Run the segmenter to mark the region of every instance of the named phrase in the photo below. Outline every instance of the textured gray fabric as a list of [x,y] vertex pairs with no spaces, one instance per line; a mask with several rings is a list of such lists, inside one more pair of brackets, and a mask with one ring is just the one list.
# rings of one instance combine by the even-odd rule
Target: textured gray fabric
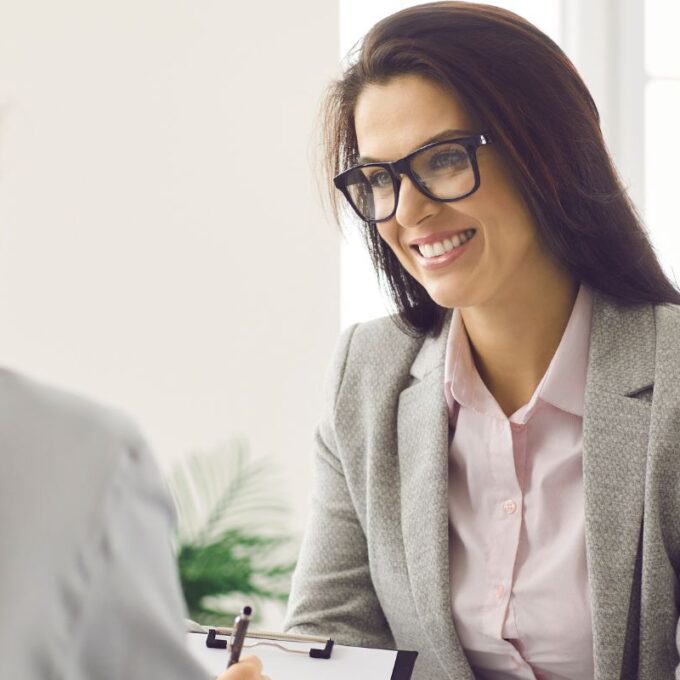
[[[417,340],[402,334],[389,318],[350,327],[341,338],[330,372],[325,411],[316,435],[315,480],[311,512],[290,599],[286,629],[333,635],[340,643],[418,650],[415,680],[465,680],[473,677],[453,626],[450,600],[447,491],[448,419],[443,389],[445,344],[448,322],[439,337]],[[594,292],[590,355],[585,398],[583,467],[584,471],[587,559],[593,611],[595,676],[598,680],[679,679],[680,539],[680,309],[668,305],[619,307]]]
[[134,426],[122,415],[0,369],[0,669],[2,680],[123,680],[157,678],[165,680],[199,680],[208,677],[186,653],[182,619],[184,613],[170,540],[173,518],[172,507],[149,452]]

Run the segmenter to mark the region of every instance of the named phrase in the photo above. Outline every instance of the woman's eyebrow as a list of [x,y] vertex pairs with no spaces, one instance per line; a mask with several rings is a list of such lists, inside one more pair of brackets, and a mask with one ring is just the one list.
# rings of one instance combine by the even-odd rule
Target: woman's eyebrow
[[[468,130],[456,129],[447,129],[423,141],[415,148],[417,149],[427,145],[428,144],[446,139],[448,139],[473,135],[474,133]],[[357,160],[357,164],[382,162],[369,156],[359,156]]]

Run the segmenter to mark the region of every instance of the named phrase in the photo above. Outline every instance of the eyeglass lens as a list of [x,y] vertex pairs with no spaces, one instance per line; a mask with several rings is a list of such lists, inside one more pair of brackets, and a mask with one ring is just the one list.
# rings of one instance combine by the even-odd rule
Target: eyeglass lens
[[[444,200],[452,200],[470,193],[475,185],[475,176],[467,149],[461,144],[446,142],[425,149],[411,157],[409,162],[412,173],[419,187],[437,198]],[[345,180],[347,189],[353,203],[365,221],[384,219],[395,211],[397,197],[395,183],[387,167],[379,164],[360,167],[347,174]]]

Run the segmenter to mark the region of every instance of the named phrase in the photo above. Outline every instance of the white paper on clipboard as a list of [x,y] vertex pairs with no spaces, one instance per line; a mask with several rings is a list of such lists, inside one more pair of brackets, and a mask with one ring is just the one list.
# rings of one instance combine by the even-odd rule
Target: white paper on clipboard
[[[398,652],[390,650],[381,650],[335,645],[330,659],[315,659],[306,654],[297,654],[274,647],[260,644],[253,648],[244,646],[243,655],[255,654],[262,660],[265,674],[276,680],[353,680],[391,680]],[[213,649],[206,646],[206,634],[189,632],[187,636],[187,645],[192,655],[206,670],[214,676],[221,674],[225,669],[230,655],[226,649]],[[285,646],[302,651],[309,651],[309,644],[287,642]],[[260,641],[246,638],[245,645],[253,644]]]

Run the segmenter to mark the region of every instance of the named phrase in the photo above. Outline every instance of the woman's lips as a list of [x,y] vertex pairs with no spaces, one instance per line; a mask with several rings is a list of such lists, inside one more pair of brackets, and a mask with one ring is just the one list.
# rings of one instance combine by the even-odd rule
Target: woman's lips
[[421,254],[416,246],[411,247],[417,262],[423,268],[429,270],[439,269],[448,265],[457,259],[465,250],[469,244],[473,241],[476,236],[476,232],[471,238],[464,243],[441,255],[430,257],[425,257]]

